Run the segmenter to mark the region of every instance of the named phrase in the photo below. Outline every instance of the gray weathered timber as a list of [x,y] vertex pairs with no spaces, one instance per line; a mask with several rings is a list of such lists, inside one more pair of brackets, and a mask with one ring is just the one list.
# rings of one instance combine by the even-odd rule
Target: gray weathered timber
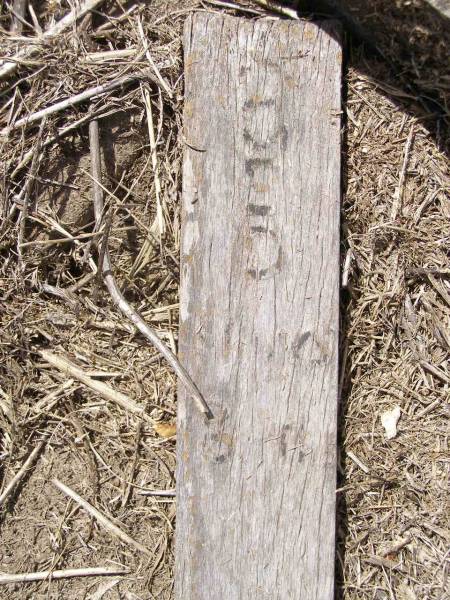
[[341,51],[337,25],[265,20],[253,22],[199,12],[187,23],[185,31],[185,143],[181,258],[182,262],[180,356],[210,405],[215,418],[208,422],[192,405],[180,384],[178,444],[176,558],[176,599],[184,600],[329,600],[333,597],[335,541],[335,499],[339,264]]
[[427,0],[428,3],[432,5],[434,9],[440,13],[443,16],[447,17],[447,19],[450,19],[450,1],[448,0]]

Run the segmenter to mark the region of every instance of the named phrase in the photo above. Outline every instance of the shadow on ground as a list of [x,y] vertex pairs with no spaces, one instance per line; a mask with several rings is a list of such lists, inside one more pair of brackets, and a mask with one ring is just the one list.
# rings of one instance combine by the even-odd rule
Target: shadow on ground
[[[338,18],[343,24],[349,49],[346,54],[347,64],[351,67],[353,60],[353,51],[356,46],[363,46],[362,60],[358,61],[358,69],[362,69],[365,75],[376,80],[380,91],[407,112],[422,122],[433,136],[440,151],[448,153],[450,116],[449,112],[450,72],[448,57],[448,49],[450,41],[450,20],[424,1],[404,2],[393,2],[386,0],[375,0],[369,3],[362,0],[315,0],[307,2],[307,11],[299,15],[311,15],[315,18]],[[374,61],[383,67],[374,69]]]

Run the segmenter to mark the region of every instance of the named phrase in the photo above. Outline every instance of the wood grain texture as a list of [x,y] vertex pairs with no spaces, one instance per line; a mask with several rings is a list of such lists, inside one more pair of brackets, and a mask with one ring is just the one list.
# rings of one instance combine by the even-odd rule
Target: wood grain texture
[[433,8],[448,19],[450,19],[450,1],[448,0],[427,0],[427,2],[433,6]]
[[176,559],[176,599],[181,600],[332,600],[334,582],[339,266],[341,52],[337,25],[279,21],[247,21],[199,12],[188,21],[185,30],[185,140],[183,198],[180,357],[206,397],[215,418],[208,422],[194,409],[180,385],[178,436]]

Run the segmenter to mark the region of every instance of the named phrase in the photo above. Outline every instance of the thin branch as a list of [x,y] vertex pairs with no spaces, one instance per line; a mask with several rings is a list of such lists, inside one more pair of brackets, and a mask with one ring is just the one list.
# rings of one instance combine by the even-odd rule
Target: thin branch
[[135,47],[123,49],[87,53],[83,60],[84,62],[93,64],[104,63],[125,59],[136,56],[137,51]]
[[95,36],[104,32],[112,29],[116,29],[117,25],[127,19],[128,19],[131,14],[140,8],[139,5],[135,4],[125,11],[122,7],[123,13],[116,17],[106,14],[103,16],[108,20],[98,27],[93,34]]
[[[85,123],[95,117],[99,119],[107,117],[122,111],[124,109],[114,109],[105,112],[103,108],[102,109],[86,115],[72,123],[66,127],[58,131],[56,135],[48,137],[42,144],[42,149],[52,144],[84,124]],[[22,169],[32,160],[33,154],[33,149],[32,149],[25,153],[22,159],[12,172],[10,178],[14,179],[18,172]]]
[[422,367],[430,373],[445,383],[450,384],[450,377],[445,373],[434,365],[428,361],[420,358],[419,362]]
[[[202,395],[186,370],[180,363],[177,358],[163,342],[155,331],[151,328],[147,324],[138,312],[130,306],[117,285],[113,276],[109,253],[106,247],[102,266],[104,282],[113,300],[121,311],[135,326],[141,333],[165,358],[195,400],[201,412],[209,418],[213,416]],[[94,120],[90,123],[89,130],[92,172],[92,177],[94,181],[93,190],[94,207],[96,227],[100,227],[103,211],[103,196],[101,183],[101,167],[98,122]]]
[[[102,237],[103,232],[89,232],[87,233],[79,234],[70,238],[65,237],[63,238],[56,238],[45,240],[36,240],[28,242],[20,243],[21,248],[36,246],[51,246],[56,245],[62,243],[71,243],[77,240],[83,240]],[[130,228],[126,228],[127,231]]]
[[346,255],[346,257],[344,263],[342,277],[342,283],[341,285],[343,289],[347,289],[348,287],[350,270],[352,261],[353,259],[353,252],[351,248],[348,248]]
[[132,413],[148,419],[152,423],[154,422],[145,414],[144,409],[124,394],[115,390],[103,382],[92,378],[86,374],[83,370],[64,357],[53,353],[44,349],[39,351],[40,356],[51,365],[67,375],[71,378],[79,381],[89,388],[97,393],[107,400],[119,405],[126,410]]
[[261,6],[270,11],[281,14],[288,17],[292,19],[298,20],[299,17],[296,11],[291,8],[285,6],[279,2],[272,0],[255,0],[256,3]]
[[45,438],[34,448],[22,466],[17,473],[11,480],[0,495],[0,507],[4,504],[7,499],[12,493],[27,472],[38,458],[40,454],[44,448],[47,442],[47,438]]
[[50,571],[45,571],[29,573],[15,574],[4,574],[0,575],[0,585],[38,581],[78,577],[101,576],[109,576],[126,575],[130,573],[130,569],[122,568],[92,567],[90,568],[69,569]]
[[43,33],[42,27],[40,25],[32,4],[30,3],[28,9],[29,7],[29,11],[31,19],[32,20],[35,31],[40,35],[44,34]]
[[43,117],[51,115],[61,111],[97,96],[104,94],[120,87],[125,86],[138,80],[148,78],[153,80],[154,78],[149,69],[146,70],[133,72],[103,84],[89,88],[84,91],[38,111],[27,116],[17,120],[16,122],[0,131],[0,134],[6,135],[11,131],[31,124],[42,119]]
[[138,492],[138,494],[143,496],[160,497],[176,497],[176,493],[175,489],[169,489],[167,490],[142,490]]
[[53,479],[52,482],[55,486],[67,496],[77,503],[101,525],[113,535],[126,544],[133,547],[148,556],[153,557],[153,553],[147,548],[132,538],[106,517],[102,513],[67,486],[62,483],[57,479]]
[[241,12],[261,16],[261,12],[234,2],[229,1],[217,0],[206,0],[207,4],[209,4],[223,8],[229,8]]
[[55,389],[47,394],[36,403],[32,406],[32,411],[37,414],[41,412],[47,412],[60,400],[60,396],[65,396],[68,392],[66,391],[73,387],[74,379],[69,379],[65,381]]

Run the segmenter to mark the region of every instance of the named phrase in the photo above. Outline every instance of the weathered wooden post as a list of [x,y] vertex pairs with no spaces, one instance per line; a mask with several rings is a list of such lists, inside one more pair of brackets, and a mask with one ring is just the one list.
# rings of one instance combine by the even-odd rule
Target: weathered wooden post
[[186,87],[184,133],[186,144],[184,163],[180,355],[210,405],[215,418],[207,422],[180,390],[178,449],[178,504],[176,538],[176,599],[181,600],[331,600],[333,596],[335,551],[335,509],[339,270],[341,56],[339,27],[335,24],[262,20],[256,22],[198,12],[187,23],[185,31],[185,69]]

